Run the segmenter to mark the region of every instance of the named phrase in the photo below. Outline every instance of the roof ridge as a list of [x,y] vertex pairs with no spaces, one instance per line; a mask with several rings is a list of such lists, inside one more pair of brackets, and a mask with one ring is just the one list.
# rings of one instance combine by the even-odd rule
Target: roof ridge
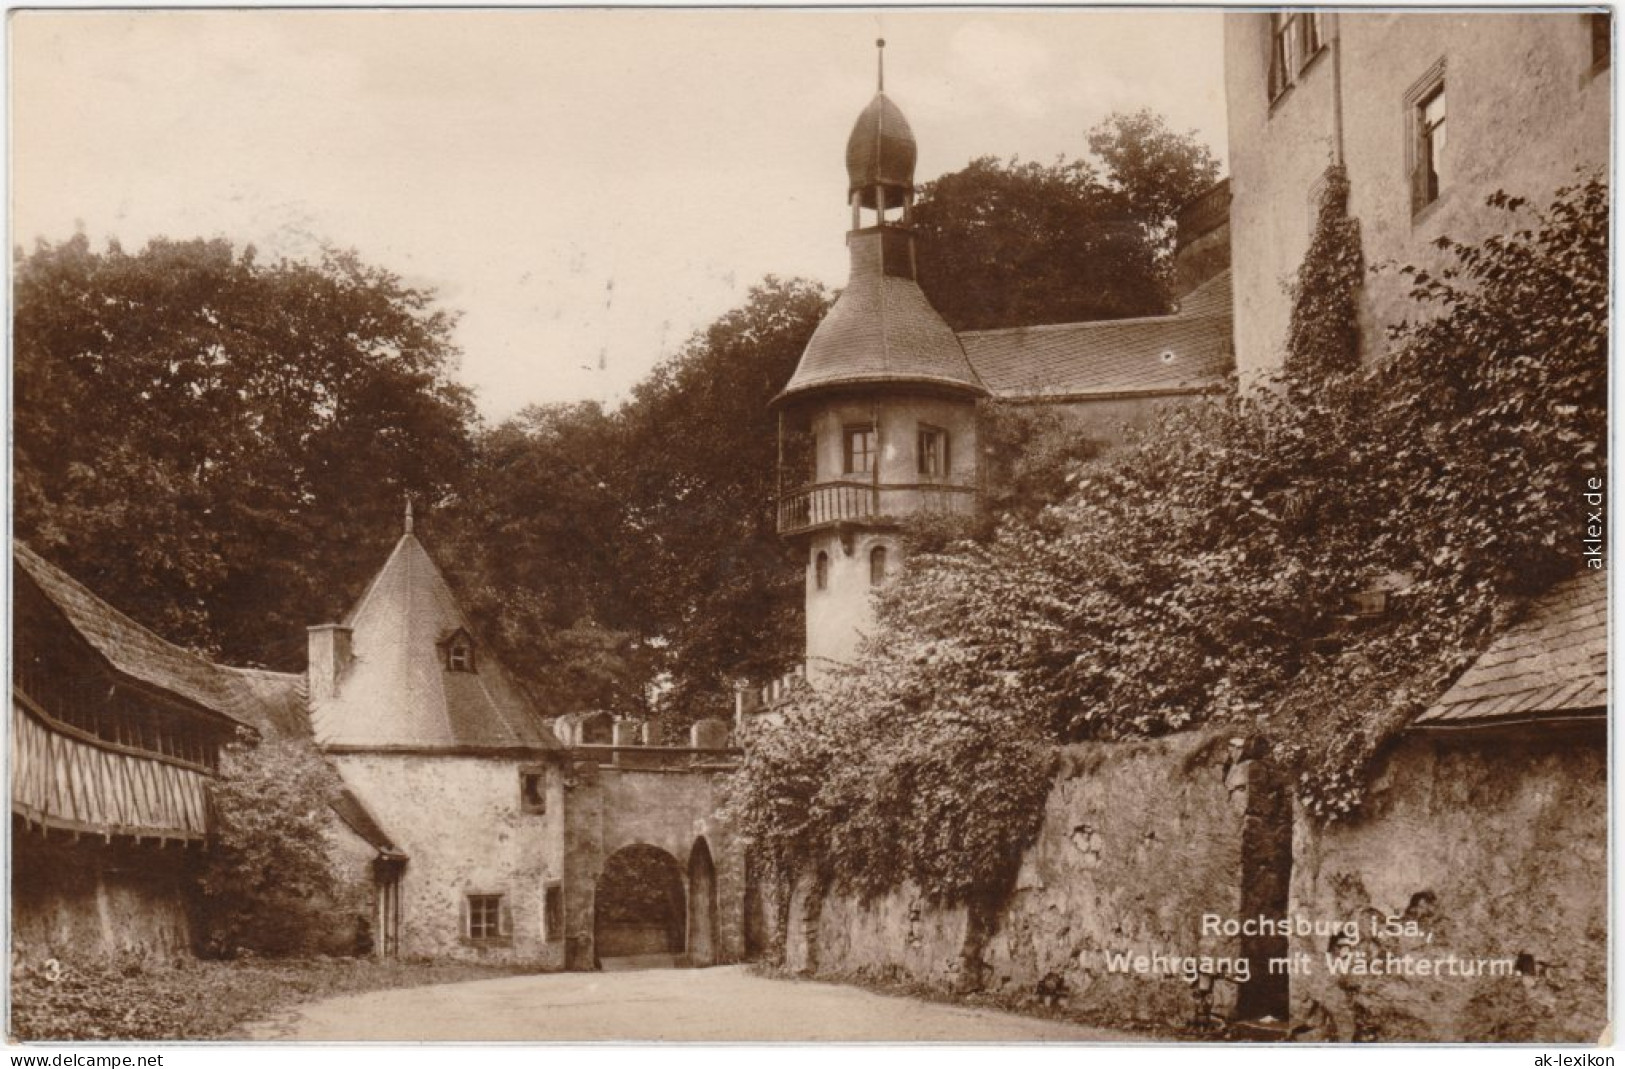
[[1226,311],[1194,313],[1177,312],[1156,316],[1131,317],[1115,319],[1087,320],[1063,323],[1039,324],[959,332],[956,337],[980,337],[1012,334],[1024,332],[1074,330],[1088,328],[1141,325],[1179,321],[1198,323],[1222,319],[1233,319],[1233,313]]

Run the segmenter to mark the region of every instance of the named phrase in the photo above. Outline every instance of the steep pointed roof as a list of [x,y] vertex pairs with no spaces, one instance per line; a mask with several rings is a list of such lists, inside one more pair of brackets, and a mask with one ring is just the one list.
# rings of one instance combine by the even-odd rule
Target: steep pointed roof
[[318,742],[330,749],[446,751],[527,751],[556,749],[561,746],[489,648],[476,649],[471,671],[449,671],[442,644],[453,633],[470,630],[444,578],[410,529],[343,623],[352,631],[352,660],[339,678],[335,697],[312,703],[312,721]]

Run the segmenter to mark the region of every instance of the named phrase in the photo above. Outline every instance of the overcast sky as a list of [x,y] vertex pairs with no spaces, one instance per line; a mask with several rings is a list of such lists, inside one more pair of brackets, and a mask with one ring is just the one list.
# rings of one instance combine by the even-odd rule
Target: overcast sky
[[309,255],[325,240],[432,289],[460,313],[461,378],[475,388],[482,413],[497,420],[527,404],[593,398],[611,402],[769,273],[841,284],[846,274],[844,145],[852,123],[874,92],[874,38],[887,37],[887,91],[906,113],[920,143],[919,182],[986,154],[1044,160],[1086,152],[1085,131],[1113,111],[1149,106],[1225,153],[1221,16],[1216,10],[1107,12],[871,11],[249,11],[16,13],[12,26],[12,242],[26,246],[84,230],[98,247],[111,235],[133,249],[150,237],[227,237],[271,254]]

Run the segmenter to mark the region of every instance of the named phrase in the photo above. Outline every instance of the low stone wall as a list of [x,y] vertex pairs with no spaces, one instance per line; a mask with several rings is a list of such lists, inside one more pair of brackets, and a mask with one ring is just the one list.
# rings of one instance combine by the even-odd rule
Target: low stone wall
[[[1209,731],[1138,743],[1069,746],[1048,799],[1039,839],[1027,852],[1013,892],[990,918],[972,918],[964,908],[937,908],[906,888],[865,904],[839,894],[818,895],[805,883],[794,889],[785,934],[786,966],[797,971],[897,979],[1037,1001],[1049,995],[1100,1020],[1168,1026],[1185,1024],[1191,1018],[1194,998],[1185,968],[1202,958],[1234,959],[1246,950],[1237,936],[1203,935],[1202,916],[1236,919],[1248,900],[1244,843],[1260,851],[1248,823],[1278,791],[1262,790],[1264,769],[1223,732]],[[1215,1009],[1226,1013],[1237,997],[1237,985],[1218,984]],[[1290,817],[1279,815],[1278,856],[1262,859],[1281,864]],[[1285,871],[1276,878],[1284,906]]]
[[[1293,914],[1356,924],[1362,941],[1347,953],[1386,963],[1392,954],[1410,974],[1334,975],[1326,958],[1328,939],[1293,939],[1293,951],[1309,954],[1310,971],[1292,980],[1294,1020],[1313,1027],[1316,1039],[1392,1041],[1594,1042],[1605,1027],[1608,931],[1606,742],[1600,724],[1588,730],[1551,728],[1519,734],[1405,737],[1387,760],[1362,820],[1320,828],[1300,819],[1294,836]],[[1499,963],[1499,973],[1464,975],[1478,961]],[[1392,933],[1372,935],[1372,923]]]
[[12,951],[15,962],[34,966],[47,959],[93,958],[128,953],[163,962],[192,954],[196,906],[194,872],[198,851],[171,844],[161,849],[155,844],[108,843],[91,836],[72,842],[43,840],[37,833],[23,832],[12,839]]

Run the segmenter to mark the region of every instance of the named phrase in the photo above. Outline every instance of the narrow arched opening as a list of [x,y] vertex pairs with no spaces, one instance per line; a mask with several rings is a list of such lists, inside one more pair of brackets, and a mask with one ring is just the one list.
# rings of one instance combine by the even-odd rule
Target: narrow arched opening
[[688,913],[688,954],[690,964],[696,967],[705,967],[716,963],[716,939],[717,911],[715,867],[708,843],[701,837],[696,840],[691,849],[688,868],[689,880]]

